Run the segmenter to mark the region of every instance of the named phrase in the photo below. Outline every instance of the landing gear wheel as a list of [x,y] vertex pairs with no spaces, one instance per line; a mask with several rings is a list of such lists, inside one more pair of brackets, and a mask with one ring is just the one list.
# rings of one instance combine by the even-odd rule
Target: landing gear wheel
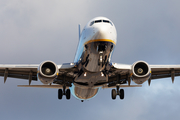
[[115,89],[112,89],[112,93],[111,93],[113,101],[114,99],[115,101],[116,97],[117,94]]
[[62,89],[59,89],[58,92],[58,99],[62,99],[63,94]]
[[124,99],[124,89],[120,89],[120,99]]
[[69,100],[71,95],[70,90],[71,89],[67,89],[66,92],[66,99],[68,99]]

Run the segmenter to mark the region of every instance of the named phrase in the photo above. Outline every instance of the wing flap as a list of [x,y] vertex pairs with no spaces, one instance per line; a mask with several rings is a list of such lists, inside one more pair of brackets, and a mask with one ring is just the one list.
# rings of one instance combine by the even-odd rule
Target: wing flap
[[[63,89],[63,86],[61,85],[18,85],[18,87],[28,87],[41,88],[50,88],[59,89]],[[69,87],[66,87],[66,89],[69,89]]]
[[[122,85],[118,86],[121,88],[128,87],[142,87],[142,85],[129,85],[131,86],[127,85]],[[116,88],[116,86],[110,86],[110,87],[107,85],[106,85],[102,87],[103,89],[110,88]]]

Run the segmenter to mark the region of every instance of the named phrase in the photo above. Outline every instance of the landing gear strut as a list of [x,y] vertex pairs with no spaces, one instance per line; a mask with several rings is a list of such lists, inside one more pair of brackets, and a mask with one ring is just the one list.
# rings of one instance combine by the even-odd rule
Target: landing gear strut
[[124,99],[124,89],[120,89],[119,91],[119,86],[117,86],[115,91],[115,89],[112,89],[111,95],[113,100],[115,100],[117,95],[119,95],[120,99]]

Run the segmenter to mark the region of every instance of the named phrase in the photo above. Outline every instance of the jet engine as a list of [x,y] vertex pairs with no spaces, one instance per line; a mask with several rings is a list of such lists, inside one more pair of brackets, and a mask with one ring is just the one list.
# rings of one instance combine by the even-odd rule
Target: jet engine
[[132,66],[132,80],[137,84],[142,84],[143,83],[151,77],[151,70],[148,64],[149,63],[147,63],[144,61],[139,61],[135,62]]
[[38,68],[38,78],[43,84],[47,84],[51,83],[57,78],[59,71],[57,66],[54,62],[50,61],[45,61],[41,63]]

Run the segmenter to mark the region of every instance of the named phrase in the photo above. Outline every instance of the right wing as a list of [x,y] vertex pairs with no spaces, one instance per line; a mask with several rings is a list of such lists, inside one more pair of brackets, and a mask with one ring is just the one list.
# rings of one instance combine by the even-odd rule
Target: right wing
[[31,80],[37,81],[37,70],[39,65],[35,64],[31,65],[33,64],[29,65],[30,64],[24,65],[26,64],[22,65],[18,65],[6,64],[0,64],[0,76],[4,76],[4,84],[6,81],[7,77],[15,78]]
[[[50,88],[59,89],[63,89],[63,86],[61,85],[18,85],[18,87],[29,87],[42,88]],[[69,89],[69,87],[66,87],[66,89]]]
[[[32,80],[35,81],[39,80],[38,79],[37,77],[39,64],[20,64],[22,65],[14,64],[0,64],[0,76],[4,76],[4,84],[6,81],[7,77],[16,78],[22,79],[29,80],[29,85],[30,85]],[[58,65],[57,65],[59,72],[58,76],[54,82],[56,84],[60,84],[61,80],[66,80],[67,88],[71,84],[73,80],[75,75],[76,75],[78,71],[77,67],[75,63],[64,63],[66,64]],[[40,87],[42,87],[41,85]],[[59,87],[58,85],[57,87]]]

